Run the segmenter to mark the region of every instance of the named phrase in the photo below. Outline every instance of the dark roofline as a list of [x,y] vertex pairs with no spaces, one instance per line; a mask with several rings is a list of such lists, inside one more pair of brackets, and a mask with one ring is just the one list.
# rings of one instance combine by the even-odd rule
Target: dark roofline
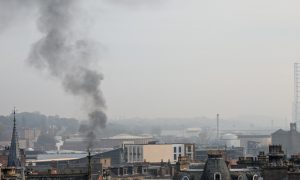
[[160,144],[123,144],[124,146],[129,145],[174,145],[178,144],[189,145],[195,145],[195,143],[162,143]]
[[282,129],[278,129],[278,130],[272,133],[271,135],[275,134],[276,133],[286,133],[287,134],[291,131],[287,131]]

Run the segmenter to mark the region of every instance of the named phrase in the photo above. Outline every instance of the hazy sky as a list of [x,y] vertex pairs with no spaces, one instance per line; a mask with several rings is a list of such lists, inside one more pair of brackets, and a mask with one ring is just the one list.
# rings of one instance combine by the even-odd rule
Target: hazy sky
[[[86,11],[83,16],[78,17],[81,31],[91,38],[101,43],[101,58],[98,69],[104,74],[104,80],[101,86],[107,103],[107,113],[110,118],[129,117],[183,117],[206,116],[213,117],[218,112],[224,117],[233,117],[243,115],[263,115],[279,118],[291,118],[293,94],[293,63],[300,60],[300,1],[254,0],[249,1],[231,0],[222,1],[208,0],[105,0],[97,1],[84,2],[82,8]],[[32,44],[41,37],[36,27],[36,20],[38,16],[36,11],[17,10],[20,15],[14,18],[8,17],[1,19],[7,27],[0,30],[0,80],[1,84],[0,103],[0,114],[9,114],[15,105],[21,111],[39,111],[46,114],[57,114],[63,116],[84,118],[82,100],[66,93],[56,79],[29,66],[25,61],[28,56]]]

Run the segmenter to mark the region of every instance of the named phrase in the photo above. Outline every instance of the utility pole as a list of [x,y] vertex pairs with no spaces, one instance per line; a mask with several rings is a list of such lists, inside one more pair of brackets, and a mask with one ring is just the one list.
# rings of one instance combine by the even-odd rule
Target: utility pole
[[219,150],[220,139],[219,128],[219,114],[217,114],[217,144]]
[[88,159],[88,180],[92,180],[92,173],[91,158],[91,153],[89,148],[88,150],[88,157],[87,155]]

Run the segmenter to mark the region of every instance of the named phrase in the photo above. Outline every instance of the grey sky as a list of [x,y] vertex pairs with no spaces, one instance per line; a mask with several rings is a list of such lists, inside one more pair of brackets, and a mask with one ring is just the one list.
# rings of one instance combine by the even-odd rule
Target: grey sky
[[[291,117],[293,90],[293,63],[300,59],[300,13],[299,9],[300,1],[254,0],[250,1],[178,0],[157,0],[150,2],[146,0],[130,0],[124,1],[118,0],[90,1],[84,5],[84,9],[88,10],[84,18],[79,18],[80,22],[86,22],[81,27],[88,37],[95,39],[102,44],[99,72],[103,72],[104,76],[102,87],[107,106],[108,116],[113,118],[138,116],[147,117],[189,117],[206,115],[211,117],[218,113],[226,117],[231,117],[250,114],[271,116],[278,118]],[[64,92],[60,84],[56,79],[29,66],[25,61],[28,55],[32,44],[40,38],[35,22],[37,16],[36,12],[25,12],[0,33],[0,69],[1,75],[0,114],[8,114],[15,105],[22,111],[39,111],[43,113],[84,118],[82,104],[80,99]]]

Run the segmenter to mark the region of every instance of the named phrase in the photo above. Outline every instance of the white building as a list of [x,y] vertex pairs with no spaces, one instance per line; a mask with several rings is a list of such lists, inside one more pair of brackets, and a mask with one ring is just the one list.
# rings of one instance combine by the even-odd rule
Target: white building
[[222,143],[228,147],[240,147],[240,140],[237,135],[228,133],[223,135],[222,134],[221,141]]

